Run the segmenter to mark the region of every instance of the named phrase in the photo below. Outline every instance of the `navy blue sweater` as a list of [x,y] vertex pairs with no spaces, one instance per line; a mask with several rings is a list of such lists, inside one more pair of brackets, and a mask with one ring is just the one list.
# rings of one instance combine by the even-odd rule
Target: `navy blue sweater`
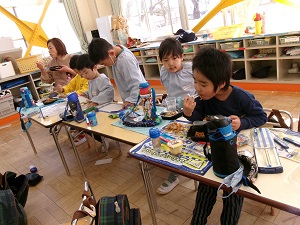
[[233,89],[231,93],[225,101],[220,101],[214,97],[208,100],[200,100],[199,98],[195,99],[196,103],[196,106],[191,117],[185,117],[191,121],[200,121],[204,119],[208,115],[221,115],[226,116],[235,115],[239,117],[241,122],[241,126],[237,132],[241,130],[248,129],[255,127],[259,127],[267,122],[267,116],[262,107],[260,103],[255,99],[254,95],[236,86],[232,86]]

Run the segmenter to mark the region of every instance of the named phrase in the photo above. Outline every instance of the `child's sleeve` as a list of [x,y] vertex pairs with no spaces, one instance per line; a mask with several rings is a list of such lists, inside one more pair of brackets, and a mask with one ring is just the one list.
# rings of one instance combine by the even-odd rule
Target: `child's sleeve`
[[64,94],[68,94],[74,91],[76,91],[76,82],[78,81],[75,76],[74,78],[70,80],[70,81],[67,85],[63,86],[63,92]]
[[126,84],[128,85],[127,91],[128,89],[130,93],[130,96],[125,99],[126,102],[136,103],[138,98],[139,92],[139,84],[145,82],[147,82],[146,81],[140,69],[136,66],[134,61],[129,59],[127,60],[122,62],[120,70],[121,70],[125,80],[126,80]]
[[114,98],[114,89],[108,78],[104,75],[103,79],[97,79],[95,84],[97,89],[98,89],[99,94],[95,96],[90,99],[93,102],[98,103],[98,105],[100,105],[108,102],[112,102]]

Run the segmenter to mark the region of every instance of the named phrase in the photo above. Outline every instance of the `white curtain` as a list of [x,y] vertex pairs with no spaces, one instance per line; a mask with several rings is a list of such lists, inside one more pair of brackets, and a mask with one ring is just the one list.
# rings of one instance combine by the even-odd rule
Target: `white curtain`
[[110,0],[110,1],[112,12],[113,15],[120,16],[122,15],[122,5],[121,0]]
[[80,19],[76,2],[76,0],[62,0],[63,3],[65,8],[71,25],[77,37],[80,42],[81,49],[82,53],[87,53],[88,51],[88,42]]

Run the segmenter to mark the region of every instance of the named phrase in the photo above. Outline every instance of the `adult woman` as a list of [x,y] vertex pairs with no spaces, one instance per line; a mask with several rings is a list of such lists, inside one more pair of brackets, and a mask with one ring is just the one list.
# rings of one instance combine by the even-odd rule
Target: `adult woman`
[[[67,53],[66,47],[65,46],[63,42],[58,38],[52,38],[47,41],[47,45],[49,52],[49,53],[52,58],[52,59],[48,65],[44,66],[42,62],[37,62],[37,67],[40,69],[41,73],[41,80],[42,82],[51,84],[51,83],[55,82],[55,84],[59,84],[63,86],[67,84],[69,84],[68,83],[70,79],[69,75],[73,76],[77,75],[76,74],[69,66],[70,59],[72,55]],[[57,66],[54,68],[52,67]]]

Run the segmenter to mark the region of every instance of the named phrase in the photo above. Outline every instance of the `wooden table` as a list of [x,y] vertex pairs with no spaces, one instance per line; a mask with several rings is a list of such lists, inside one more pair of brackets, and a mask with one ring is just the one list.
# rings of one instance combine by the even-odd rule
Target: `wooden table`
[[[285,172],[278,174],[259,174],[255,184],[260,190],[262,194],[258,194],[256,191],[249,187],[243,186],[238,190],[237,194],[242,196],[271,206],[300,216],[300,181],[298,185],[293,183],[289,180],[289,176],[294,172],[300,174],[300,164],[285,158],[280,157],[280,160]],[[147,195],[148,202],[153,223],[155,225],[157,224],[155,214],[157,212],[158,208],[155,195],[152,184],[150,173],[151,169],[151,165],[173,172],[211,186],[218,187],[223,180],[214,175],[212,168],[210,168],[204,176],[182,170],[169,166],[154,162],[146,158],[139,157],[137,154],[131,154],[132,150],[138,147],[136,146],[129,150],[129,154],[141,162],[141,170]],[[244,150],[246,149],[252,151],[252,147],[248,145],[241,147],[238,150]],[[223,184],[222,189],[230,192],[231,190],[224,186]],[[137,146],[141,145],[141,143]]]
[[72,145],[74,152],[75,156],[80,167],[82,173],[84,177],[86,177],[80,158],[76,147],[71,138],[70,133],[70,128],[74,128],[80,130],[90,133],[101,135],[102,137],[106,137],[117,141],[131,145],[136,145],[148,137],[146,135],[142,134],[132,131],[124,129],[123,128],[112,125],[113,123],[117,121],[116,119],[112,119],[108,117],[110,113],[102,112],[97,112],[96,114],[98,125],[93,127],[89,127],[86,123],[87,122],[78,123],[74,121],[70,122],[64,121],[61,122],[64,124],[68,127],[67,129],[68,135]]

